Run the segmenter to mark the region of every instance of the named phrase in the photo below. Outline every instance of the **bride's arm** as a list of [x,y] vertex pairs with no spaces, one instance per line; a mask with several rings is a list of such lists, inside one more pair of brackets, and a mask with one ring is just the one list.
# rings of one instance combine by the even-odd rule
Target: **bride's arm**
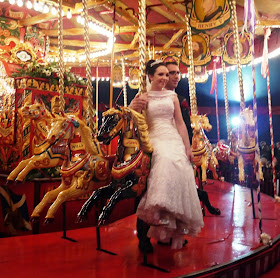
[[141,95],[139,94],[137,94],[131,102],[129,106],[129,108],[130,108],[140,113],[141,113],[141,111],[147,108],[148,100],[148,95],[149,94],[145,93]]
[[174,117],[177,129],[184,143],[186,151],[186,154],[188,158],[192,163],[193,160],[193,156],[190,145],[189,137],[185,123],[183,119],[179,102],[177,95],[174,98]]

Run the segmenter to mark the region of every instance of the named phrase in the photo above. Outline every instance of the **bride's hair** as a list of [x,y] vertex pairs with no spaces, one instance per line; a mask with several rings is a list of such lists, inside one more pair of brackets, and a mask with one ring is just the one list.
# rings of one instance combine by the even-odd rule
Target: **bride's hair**
[[147,91],[150,91],[151,87],[151,81],[149,77],[150,74],[152,77],[155,73],[156,69],[160,66],[166,66],[166,64],[161,60],[149,60],[146,65],[146,87]]
[[153,76],[156,70],[159,66],[166,66],[166,64],[161,60],[149,60],[146,65],[146,74],[148,74],[149,76],[149,74]]

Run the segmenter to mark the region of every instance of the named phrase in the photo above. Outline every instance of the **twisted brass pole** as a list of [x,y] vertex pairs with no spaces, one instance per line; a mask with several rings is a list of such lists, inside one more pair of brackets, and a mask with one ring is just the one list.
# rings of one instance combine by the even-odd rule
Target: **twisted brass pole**
[[139,94],[143,94],[146,90],[146,76],[145,72],[146,52],[146,0],[140,0],[138,1],[139,7],[139,18],[138,22],[139,26],[138,25],[139,41],[139,62],[140,78],[139,82],[140,82],[139,90]]
[[88,11],[87,0],[82,0],[83,8],[84,20],[85,18],[84,31],[85,50],[86,60],[86,68],[87,88],[86,92],[87,98],[87,108],[88,108],[87,112],[88,124],[93,134],[95,132],[94,123],[93,116],[94,118],[93,105],[92,87],[91,74],[91,70],[90,51],[89,30],[89,24]]
[[197,115],[197,107],[196,88],[195,84],[194,67],[193,54],[192,39],[192,35],[191,28],[189,24],[189,14],[186,18],[187,39],[188,45],[189,62],[190,64],[188,70],[189,77],[188,75],[189,89],[190,103],[191,113],[193,115]]
[[65,67],[64,69],[63,46],[63,19],[62,12],[63,14],[62,4],[62,0],[59,0],[58,21],[58,40],[59,58],[58,56],[59,62],[59,70],[58,74],[59,78],[59,94],[60,108],[60,112],[63,112],[64,110],[65,105],[64,94],[64,75]]
[[243,85],[242,71],[241,64],[240,48],[239,41],[239,36],[237,20],[236,7],[236,0],[230,0],[230,2],[232,13],[233,26],[234,44],[236,54],[237,62],[237,68],[239,84],[240,94],[240,106],[242,112],[245,108],[245,101]]
[[228,98],[227,87],[226,70],[225,63],[226,62],[222,61],[223,78],[224,95],[225,99],[225,109],[226,117],[227,133],[228,139],[229,141],[230,131],[230,125],[229,108]]

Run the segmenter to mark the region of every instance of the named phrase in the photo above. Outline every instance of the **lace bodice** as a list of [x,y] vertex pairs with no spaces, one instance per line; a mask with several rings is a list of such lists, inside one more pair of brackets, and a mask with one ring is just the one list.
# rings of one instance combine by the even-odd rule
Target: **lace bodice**
[[170,135],[174,134],[175,123],[174,122],[174,104],[173,100],[176,95],[176,93],[172,91],[149,91],[149,101],[147,111],[147,120],[149,128],[149,132],[152,137],[160,134],[164,134],[164,136]]

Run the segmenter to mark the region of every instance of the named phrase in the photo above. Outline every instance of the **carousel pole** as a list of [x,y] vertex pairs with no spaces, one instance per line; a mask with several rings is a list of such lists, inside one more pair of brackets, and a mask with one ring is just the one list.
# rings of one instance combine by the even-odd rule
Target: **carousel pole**
[[[111,72],[110,89],[109,107],[110,108],[114,107],[113,106],[113,77],[114,59],[114,40],[113,41],[111,57]],[[113,22],[112,31],[112,36],[114,39],[115,32],[116,9],[116,5],[115,2],[113,2],[114,8]],[[111,144],[109,144],[108,147],[108,154],[111,155],[112,151]]]
[[197,115],[198,113],[197,108],[196,89],[195,83],[194,68],[193,54],[192,41],[192,37],[191,28],[189,24],[189,16],[190,16],[189,14],[186,18],[186,26],[187,34],[188,46],[188,50],[190,65],[188,70],[189,76],[188,75],[189,87],[190,105],[191,111],[191,115]]
[[234,45],[236,53],[237,63],[237,68],[239,84],[240,94],[240,108],[242,112],[245,108],[245,101],[243,85],[242,71],[241,64],[240,48],[239,41],[239,36],[237,20],[236,5],[236,0],[230,0],[231,9],[232,13],[233,21],[233,29],[234,41]]
[[262,219],[260,193],[261,193],[260,188],[260,183],[259,170],[260,164],[259,166],[260,158],[260,153],[258,141],[258,136],[257,115],[257,111],[256,90],[255,69],[254,54],[255,56],[254,47],[254,30],[251,34],[251,41],[252,61],[252,69],[253,89],[253,114],[255,126],[255,147],[256,145],[255,154],[255,158],[257,162],[256,165],[256,178],[257,184],[258,208],[259,222],[259,226],[260,234],[262,234]]
[[[271,146],[272,160],[273,162],[275,157],[274,148],[273,131],[272,113],[271,100],[270,80],[269,68],[267,70],[267,81],[268,99],[269,116],[270,128],[270,132]],[[275,167],[274,163],[272,163],[273,177],[274,195],[275,198],[277,196],[276,179],[276,174]]]
[[87,106],[88,110],[87,112],[88,124],[93,135],[95,131],[93,116],[93,104],[92,87],[91,72],[90,51],[89,30],[89,29],[88,8],[86,0],[82,0],[83,6],[83,12],[85,21],[84,28],[84,36],[85,46],[86,64],[86,68],[87,88],[86,92],[87,98]]
[[[268,102],[269,113],[270,133],[271,146],[272,162],[274,161],[275,157],[274,149],[273,130],[272,112],[271,101],[270,79],[269,69],[268,58],[268,39],[271,33],[270,29],[266,28],[265,27],[263,54],[263,62],[261,70],[262,70],[262,76],[267,79]],[[277,194],[276,179],[276,174],[275,167],[274,163],[272,163],[273,183],[274,191],[274,195],[275,199],[279,201],[277,198]]]
[[[109,107],[112,108],[113,104],[113,77],[114,59],[114,40],[113,43],[111,57],[111,74],[110,91],[110,98]],[[113,2],[114,8],[113,22],[112,31],[112,35],[114,39],[115,32],[115,28],[116,6],[115,2]],[[111,145],[107,146],[109,147],[109,154],[111,154]]]
[[124,107],[127,107],[127,92],[126,87],[125,72],[125,68],[124,57],[122,57],[122,75],[123,91],[124,103]]
[[140,0],[138,1],[139,9],[139,18],[138,22],[139,26],[138,25],[139,41],[139,64],[140,76],[139,85],[140,83],[139,89],[139,93],[140,95],[146,92],[146,76],[145,72],[146,54],[146,0]]
[[99,60],[97,60],[96,73],[96,129],[98,129],[98,114],[99,108],[98,110],[99,96],[99,79],[98,81],[99,77]]
[[228,139],[229,141],[230,131],[231,131],[230,126],[229,109],[228,95],[227,91],[227,87],[226,70],[225,63],[222,59],[222,63],[223,79],[224,94],[225,100],[225,109],[226,117],[227,133]]
[[65,108],[64,91],[64,73],[65,69],[64,69],[63,50],[63,32],[62,34],[63,28],[63,20],[62,11],[63,13],[62,4],[62,0],[59,0],[58,19],[58,43],[59,55],[58,60],[59,58],[59,70],[58,74],[59,78],[59,94],[60,108],[60,112],[63,112]]
[[251,63],[252,65],[252,70],[253,92],[253,115],[255,126],[255,150],[256,172],[257,190],[258,206],[259,226],[261,243],[262,241],[265,245],[269,243],[270,236],[264,233],[263,234],[262,225],[262,219],[261,200],[260,179],[259,174],[259,170],[260,164],[259,166],[260,158],[260,153],[258,141],[258,136],[257,115],[257,111],[256,88],[255,65],[254,57],[255,55],[254,45],[255,27],[255,11],[254,0],[245,0],[248,1],[248,9],[250,12],[248,13],[249,17],[248,17],[250,36],[251,45],[252,59]]

